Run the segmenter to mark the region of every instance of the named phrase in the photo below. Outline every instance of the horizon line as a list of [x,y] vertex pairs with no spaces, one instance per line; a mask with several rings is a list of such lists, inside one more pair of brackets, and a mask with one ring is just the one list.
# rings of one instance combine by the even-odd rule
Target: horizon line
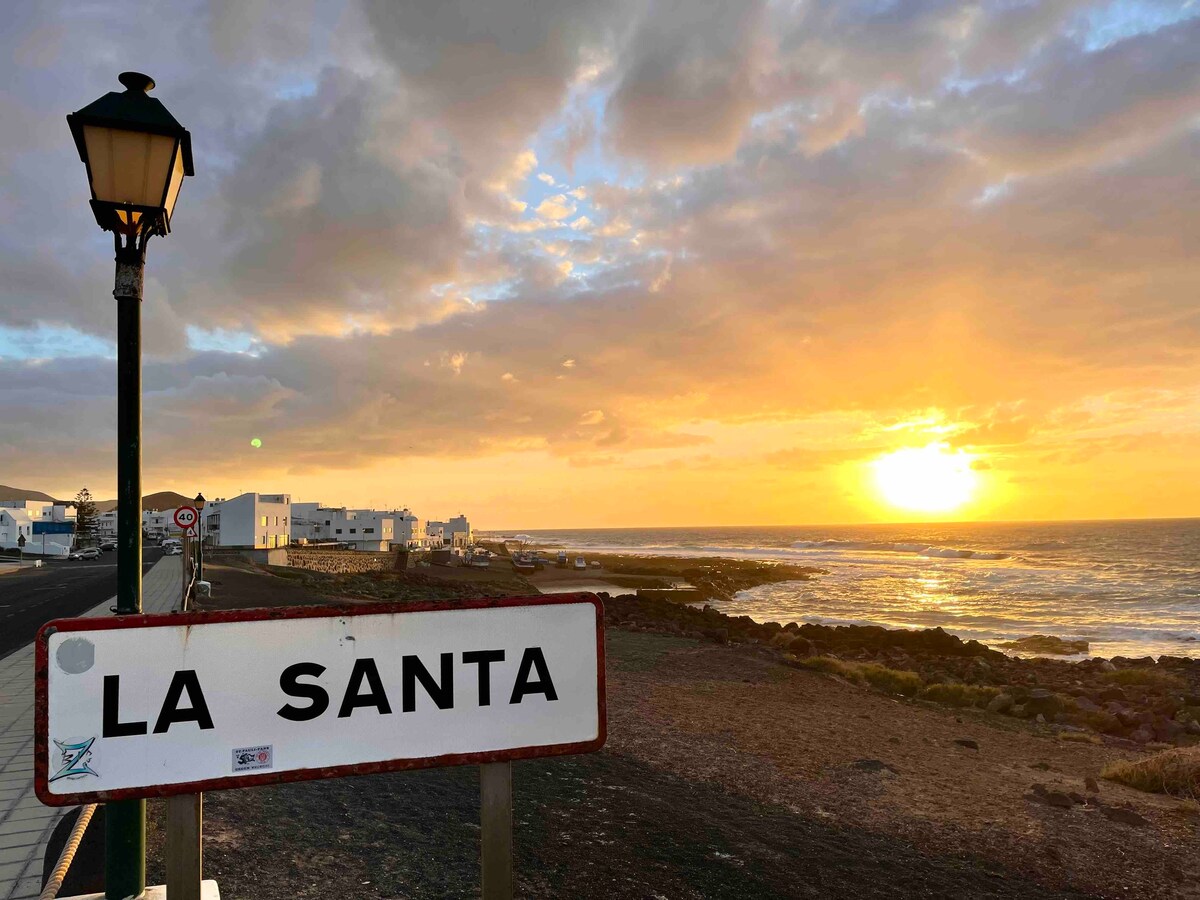
[[1052,519],[975,520],[971,519],[882,522],[877,521],[865,522],[814,523],[800,524],[743,524],[715,525],[633,525],[611,526],[562,526],[515,529],[484,527],[478,528],[480,532],[543,531],[666,530],[687,529],[692,530],[791,528],[828,528],[890,526],[995,525],[1072,524],[1135,522],[1177,522],[1200,521],[1199,516],[1161,516],[1098,518]]

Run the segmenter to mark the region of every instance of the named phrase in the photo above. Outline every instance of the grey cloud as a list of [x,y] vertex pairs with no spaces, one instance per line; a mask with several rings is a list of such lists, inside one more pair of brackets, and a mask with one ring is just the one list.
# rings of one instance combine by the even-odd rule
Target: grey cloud
[[652,4],[620,57],[622,76],[607,105],[613,142],[618,151],[647,159],[658,165],[709,163],[731,156],[755,107],[755,67],[766,36],[761,33],[766,4],[757,0],[677,0]]
[[991,83],[947,99],[935,115],[945,117],[965,145],[988,159],[999,173],[1040,171],[1129,153],[1161,139],[1163,132],[1187,127],[1188,119],[1200,106],[1200,18],[1193,18],[1151,33],[1129,38],[1090,54],[1062,39],[1044,51],[1024,79],[1013,82]]

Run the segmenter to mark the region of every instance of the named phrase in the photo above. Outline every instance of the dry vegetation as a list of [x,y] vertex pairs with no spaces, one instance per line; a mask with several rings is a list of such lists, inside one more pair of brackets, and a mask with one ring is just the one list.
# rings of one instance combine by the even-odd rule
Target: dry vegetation
[[1144,759],[1117,762],[1105,768],[1102,774],[1104,778],[1139,790],[1187,799],[1200,799],[1200,746],[1174,748]]

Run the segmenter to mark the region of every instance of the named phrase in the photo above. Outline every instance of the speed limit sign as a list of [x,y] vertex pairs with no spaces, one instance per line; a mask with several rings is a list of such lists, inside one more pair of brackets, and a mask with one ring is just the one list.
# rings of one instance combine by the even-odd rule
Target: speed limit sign
[[199,518],[197,510],[193,507],[188,506],[178,507],[174,514],[174,523],[181,529],[186,531],[196,524]]

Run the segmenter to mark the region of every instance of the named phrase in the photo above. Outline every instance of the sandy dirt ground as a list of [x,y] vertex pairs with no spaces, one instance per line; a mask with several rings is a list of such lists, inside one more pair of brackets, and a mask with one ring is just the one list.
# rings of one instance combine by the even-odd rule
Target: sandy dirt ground
[[[518,897],[1200,897],[1200,821],[1194,804],[1136,792],[1100,780],[1098,794],[1089,794],[1085,780],[1128,752],[1062,741],[1026,722],[896,700],[825,675],[790,668],[752,647],[723,647],[670,636],[609,629],[609,743],[599,754],[515,764]],[[207,874],[220,880],[223,897],[457,897],[478,895],[478,770],[463,768],[335,780],[212,794],[207,798]],[[1061,808],[1047,804],[1034,785],[1095,799]],[[1119,808],[1132,825],[1103,812]]]

